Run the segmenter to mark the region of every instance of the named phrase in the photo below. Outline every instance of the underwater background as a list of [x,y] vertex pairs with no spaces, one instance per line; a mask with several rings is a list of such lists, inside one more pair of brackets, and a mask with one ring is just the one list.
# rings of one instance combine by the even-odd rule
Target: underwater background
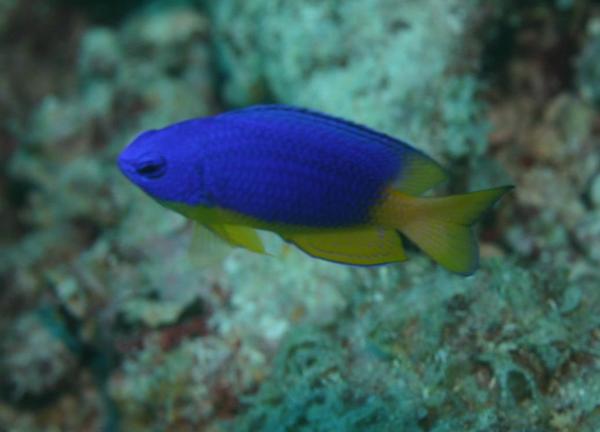
[[[242,0],[168,1],[0,0],[0,431],[600,431],[600,2],[589,0]],[[516,187],[480,225],[482,268],[468,279],[447,272],[416,251],[406,263],[361,269],[316,260],[294,249],[275,259],[236,249],[214,266],[199,269],[192,256],[192,224],[148,199],[119,173],[114,160],[139,131],[247,105],[274,102],[305,106],[359,122],[414,144],[449,168],[453,179],[437,191],[442,195],[513,183]]]

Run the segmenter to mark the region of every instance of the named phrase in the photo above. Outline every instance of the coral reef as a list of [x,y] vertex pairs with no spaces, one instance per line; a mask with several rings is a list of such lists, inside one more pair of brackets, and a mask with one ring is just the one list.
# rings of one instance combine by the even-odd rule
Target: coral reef
[[[591,1],[508,1],[499,6],[480,1],[369,0],[284,2],[253,0],[114,2],[0,0],[0,115],[0,284],[0,430],[413,431],[499,430],[592,431],[600,429],[599,321],[600,201],[598,34],[599,7]],[[518,187],[480,227],[482,268],[469,279],[449,274],[412,250],[407,264],[374,268],[353,268],[315,260],[290,247],[276,258],[235,250],[208,266],[195,255],[193,229],[183,218],[158,206],[122,179],[113,161],[122,147],[139,131],[237,106],[272,101],[304,105],[358,121],[410,141],[448,165],[454,178],[444,191],[461,191],[512,182]]]
[[594,17],[588,24],[588,40],[581,53],[577,62],[578,78],[581,95],[588,101],[594,103],[597,107],[600,103],[600,89],[597,84],[600,80],[600,68],[596,60],[600,52],[600,18]]
[[211,2],[221,66],[225,72],[224,98],[232,105],[245,105],[270,99],[315,108],[360,122],[416,143],[425,150],[438,156],[458,157],[484,153],[488,126],[483,113],[481,99],[477,98],[480,85],[473,75],[477,60],[478,43],[467,37],[477,12],[477,2],[404,1],[400,3],[385,0],[365,1],[353,0],[342,3],[331,1],[274,4],[267,0]]
[[574,390],[595,392],[594,367],[587,370],[589,381],[585,385],[576,371],[580,365],[592,361],[598,348],[594,330],[599,323],[589,318],[600,302],[593,280],[570,281],[567,275],[525,270],[496,260],[466,283],[459,277],[453,278],[419,260],[408,272],[392,277],[396,284],[357,287],[351,302],[335,324],[319,328],[297,329],[284,340],[274,361],[271,374],[258,393],[244,402],[249,406],[233,430],[510,430],[529,429],[550,430],[566,420],[585,419],[586,424],[597,421],[593,412],[576,401],[580,396]]
[[18,318],[2,337],[2,369],[8,373],[2,377],[5,381],[2,386],[8,391],[7,398],[14,400],[23,400],[43,395],[58,387],[60,383],[66,381],[77,364],[77,359],[69,349],[66,343],[61,342],[60,334],[62,329],[52,322],[44,326],[52,317],[44,317],[45,313],[41,311],[36,314],[24,315]]

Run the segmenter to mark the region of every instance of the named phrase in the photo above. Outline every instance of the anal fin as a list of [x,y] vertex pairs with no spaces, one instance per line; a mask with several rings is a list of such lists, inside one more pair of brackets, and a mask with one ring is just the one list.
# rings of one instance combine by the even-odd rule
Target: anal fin
[[299,233],[285,237],[305,252],[312,256],[334,262],[357,265],[374,265],[407,260],[400,236],[394,230],[375,227],[367,227],[363,228],[330,230],[321,232]]

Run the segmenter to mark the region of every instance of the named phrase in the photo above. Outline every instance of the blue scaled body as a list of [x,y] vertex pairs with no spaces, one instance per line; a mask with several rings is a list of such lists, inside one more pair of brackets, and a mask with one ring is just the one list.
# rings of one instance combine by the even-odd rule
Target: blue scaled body
[[143,180],[140,186],[156,198],[192,206],[216,206],[268,222],[316,227],[337,227],[367,223],[372,208],[381,197],[386,186],[401,174],[403,157],[417,150],[400,141],[349,122],[313,112],[285,106],[257,106],[207,118],[188,120],[157,131],[146,132],[139,136],[121,156],[121,164],[127,174],[127,166],[146,158],[151,167],[154,158],[158,164],[175,165],[173,172],[167,172],[165,179],[159,183]]

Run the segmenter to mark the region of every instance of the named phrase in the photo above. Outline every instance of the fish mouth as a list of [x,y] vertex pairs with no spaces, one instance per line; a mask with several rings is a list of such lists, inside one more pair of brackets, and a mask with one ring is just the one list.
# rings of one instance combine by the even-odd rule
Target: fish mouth
[[132,161],[128,160],[122,153],[117,160],[117,164],[120,170],[125,176],[129,178],[133,175],[135,171],[135,167]]

